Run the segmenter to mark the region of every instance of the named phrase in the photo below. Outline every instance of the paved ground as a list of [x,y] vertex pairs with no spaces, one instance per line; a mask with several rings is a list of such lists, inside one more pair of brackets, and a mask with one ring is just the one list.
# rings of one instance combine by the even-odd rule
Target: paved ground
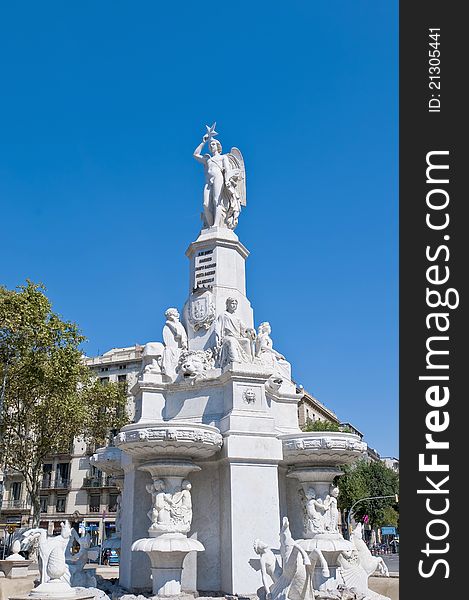
[[388,568],[390,572],[393,572],[398,573],[399,571],[399,554],[390,554],[388,555],[382,555],[382,557]]

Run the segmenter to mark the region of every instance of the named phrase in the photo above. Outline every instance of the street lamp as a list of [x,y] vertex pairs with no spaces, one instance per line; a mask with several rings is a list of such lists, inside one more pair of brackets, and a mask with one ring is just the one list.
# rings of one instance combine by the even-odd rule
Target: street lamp
[[362,498],[356,501],[351,507],[348,513],[347,518],[347,530],[350,537],[351,518],[353,513],[353,508],[359,503],[364,501],[371,500],[391,498],[395,498],[396,503],[399,501],[398,494],[394,494],[392,495],[378,496],[368,497]]

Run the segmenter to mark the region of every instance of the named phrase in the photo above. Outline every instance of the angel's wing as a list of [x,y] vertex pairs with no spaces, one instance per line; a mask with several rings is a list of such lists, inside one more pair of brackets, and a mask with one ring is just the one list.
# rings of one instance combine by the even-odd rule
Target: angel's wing
[[243,206],[246,206],[246,177],[244,161],[243,157],[239,149],[234,146],[227,155],[229,159],[231,170],[237,174],[237,178],[236,185],[240,200],[240,204]]

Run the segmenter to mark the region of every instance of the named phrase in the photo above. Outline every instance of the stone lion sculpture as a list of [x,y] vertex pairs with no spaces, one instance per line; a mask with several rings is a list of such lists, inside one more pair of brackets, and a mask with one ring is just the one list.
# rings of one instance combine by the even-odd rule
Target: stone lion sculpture
[[204,350],[188,350],[181,353],[178,363],[177,369],[178,375],[177,381],[186,380],[191,380],[193,381],[206,377],[207,370],[212,369],[214,362],[212,350],[202,351]]

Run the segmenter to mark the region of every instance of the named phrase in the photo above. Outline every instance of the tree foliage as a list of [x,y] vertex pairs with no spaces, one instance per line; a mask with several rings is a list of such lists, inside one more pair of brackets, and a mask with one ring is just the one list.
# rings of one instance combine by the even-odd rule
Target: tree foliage
[[51,454],[69,449],[75,436],[96,437],[101,442],[109,429],[117,429],[127,422],[125,391],[118,385],[101,386],[93,379],[83,359],[80,344],[85,340],[75,323],[64,321],[54,312],[42,286],[29,282],[15,291],[0,287],[0,466],[22,473],[31,500],[34,523],[39,522],[40,508],[39,495],[43,464]]
[[359,502],[353,510],[354,519],[359,522],[367,515],[371,527],[397,524],[398,518],[398,506],[394,497],[399,492],[399,478],[395,472],[384,465],[381,461],[371,462],[360,460],[355,465],[343,467],[344,474],[336,479],[340,489],[338,501],[339,508],[347,513],[351,508],[353,504],[362,498],[378,496],[394,496],[390,498]]
[[350,433],[352,432],[349,427],[340,425],[334,422],[323,420],[317,420],[313,421],[309,419],[303,427],[302,430],[306,432],[312,432],[316,431],[318,432],[322,431],[339,432]]

